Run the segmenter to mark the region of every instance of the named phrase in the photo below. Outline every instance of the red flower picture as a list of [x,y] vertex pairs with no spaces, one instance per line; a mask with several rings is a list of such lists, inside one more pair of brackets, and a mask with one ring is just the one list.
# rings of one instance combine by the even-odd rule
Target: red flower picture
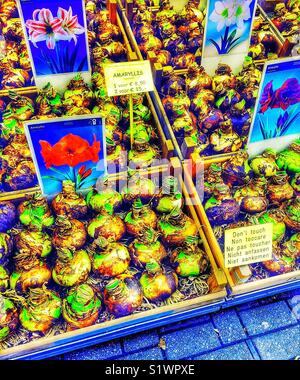
[[283,83],[281,87],[274,91],[273,86],[273,79],[265,86],[260,102],[261,108],[259,113],[265,113],[269,109],[280,108],[285,111],[291,106],[300,103],[300,84],[296,78],[289,78]]
[[39,141],[42,149],[41,154],[45,163],[46,168],[48,169],[54,166],[55,167],[63,166],[67,165],[73,168],[80,164],[90,161],[96,164],[99,160],[99,154],[101,150],[101,146],[100,142],[96,140],[96,136],[94,134],[94,140],[91,146],[88,141],[84,139],[79,136],[73,134],[69,134],[65,136],[54,145],[53,146],[48,142],[43,140]]
[[[74,182],[77,190],[79,190],[93,180],[89,177],[93,174],[94,169],[85,167],[84,163],[93,163],[97,164],[100,160],[101,144],[97,139],[95,134],[93,134],[94,139],[91,145],[87,140],[77,135],[70,133],[61,138],[56,144],[52,145],[47,141],[43,140],[38,140],[41,147],[40,152],[46,168],[56,173],[56,177],[47,175],[42,178],[57,181],[70,180]],[[61,166],[67,166],[69,167],[68,171],[55,169]],[[58,174],[64,179],[58,179],[57,174]],[[81,164],[80,169],[75,168]]]
[[[299,108],[300,104],[300,84],[298,78],[288,78],[276,89],[274,90],[273,79],[266,84],[263,90],[260,101],[260,108],[258,116],[261,133],[265,140],[282,136],[284,136],[292,126],[296,124],[300,118],[300,112]],[[272,110],[278,110],[278,115],[271,114]],[[266,120],[262,120],[264,116]]]

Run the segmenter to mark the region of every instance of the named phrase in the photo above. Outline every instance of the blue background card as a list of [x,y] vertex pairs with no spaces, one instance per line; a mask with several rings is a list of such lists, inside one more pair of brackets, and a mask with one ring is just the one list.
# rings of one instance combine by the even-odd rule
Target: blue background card
[[75,119],[71,118],[65,118],[43,121],[34,121],[25,123],[25,129],[27,138],[36,168],[37,174],[42,191],[45,196],[52,196],[58,193],[62,190],[62,180],[71,180],[75,182],[77,191],[83,191],[96,184],[97,180],[101,177],[105,176],[107,172],[105,130],[104,120],[100,117],[80,116]]
[[296,138],[300,136],[300,59],[290,58],[279,60],[266,63],[263,74],[258,100],[256,106],[249,138],[249,151],[254,154],[260,153],[264,150],[266,146],[275,148],[287,146]]
[[251,30],[255,12],[256,4],[256,0],[222,0],[224,1],[208,0],[208,9],[203,50],[203,57],[215,57],[220,55],[237,54],[243,54],[247,55],[251,36]]
[[83,72],[89,71],[89,52],[88,47],[84,6],[82,0],[69,0],[65,1],[49,0],[42,1],[32,0],[19,0],[19,6],[23,20],[23,27],[26,31],[34,72],[36,77],[60,74]]

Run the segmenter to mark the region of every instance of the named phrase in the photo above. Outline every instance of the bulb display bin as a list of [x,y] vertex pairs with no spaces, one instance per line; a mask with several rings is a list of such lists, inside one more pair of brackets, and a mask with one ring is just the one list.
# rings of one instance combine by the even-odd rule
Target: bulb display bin
[[156,64],[160,64],[164,71],[173,70],[177,72],[185,72],[192,63],[201,63],[202,45],[202,37],[204,32],[205,12],[201,11],[195,4],[188,4],[180,10],[166,4],[155,7],[151,7],[140,4],[135,7],[132,1],[127,1],[127,9],[122,14],[122,19],[129,39],[135,52],[140,60],[147,59]]
[[[1,203],[2,209],[17,207],[17,218],[8,212],[4,219],[7,229],[14,227],[2,236],[15,241],[16,251],[9,250],[1,257],[9,259],[2,268],[2,272],[10,276],[9,282],[2,276],[1,286],[8,288],[1,295],[1,344],[0,359],[21,359],[44,358],[88,346],[191,317],[219,310],[225,301],[227,278],[216,262],[203,231],[194,207],[195,197],[186,187],[179,159],[171,159],[171,166],[141,170],[129,174],[125,172],[109,176],[101,185],[101,189],[91,191],[85,199],[80,195],[75,195],[73,185],[66,180],[63,184],[63,192],[49,202],[37,194],[26,201],[17,200],[12,203]],[[27,211],[36,207],[43,208],[43,214],[37,220]],[[29,230],[32,224],[39,225],[41,230]],[[31,234],[37,234],[34,240],[30,239]],[[48,238],[40,242],[41,235]]]
[[39,189],[37,179],[33,162],[31,158],[31,153],[29,149],[23,127],[23,122],[34,116],[34,102],[37,95],[36,88],[31,88],[10,92],[9,94],[0,96],[0,103],[2,107],[0,114],[1,123],[0,126],[0,151],[1,155],[0,160],[0,200],[5,199],[12,199],[21,198],[26,194],[33,193]]
[[249,56],[251,56],[257,65],[261,65],[263,66],[266,61],[274,59],[278,59],[278,57],[284,57],[288,48],[286,41],[282,37],[269,18],[262,8],[258,5],[254,21],[249,51]]
[[[104,86],[104,80],[98,66],[99,56],[103,56],[103,51],[111,60],[120,61],[137,60],[136,56],[131,49],[130,45],[113,1],[108,7],[108,11],[86,7],[87,17],[89,22],[88,31],[91,56],[94,69],[91,84],[85,84],[80,76],[76,77],[69,85],[67,91],[57,91],[52,87],[50,82],[46,87],[39,91],[33,86],[26,88],[12,85],[0,91],[0,150],[1,154],[0,163],[0,199],[12,199],[23,196],[24,194],[36,191],[38,183],[34,166],[24,132],[24,122],[39,119],[48,119],[60,116],[70,116],[104,112],[105,116],[116,109],[117,105],[107,104],[100,108],[98,103],[104,95],[102,90],[98,90],[98,86]],[[145,95],[142,107],[147,117],[153,125],[155,130],[155,135],[162,143],[156,153],[166,157],[172,156],[172,143],[165,138],[156,116],[152,102],[149,95]],[[114,138],[109,140],[108,148],[111,153],[114,166],[118,166],[117,159],[122,151],[119,136],[123,137],[123,132],[114,134]],[[106,19],[105,26],[112,29],[116,35],[107,46],[102,36],[108,31],[100,29],[93,21],[96,17]],[[11,29],[16,32],[14,27],[12,23]],[[3,15],[1,21],[7,20]],[[9,21],[10,13],[7,19]],[[7,34],[11,36],[11,32]]]
[[1,29],[0,46],[0,95],[6,93],[10,89],[18,89],[23,92],[26,88],[30,89],[34,84],[34,80],[32,72],[30,59],[27,48],[17,7],[16,2],[8,0],[1,1],[0,10],[0,25]]
[[157,84],[157,90],[152,95],[157,113],[166,131],[170,131],[178,156],[182,159],[189,159],[192,153],[198,154],[205,159],[211,159],[216,156],[230,155],[242,149],[247,145],[254,108],[262,73],[260,64],[256,64],[249,56],[244,63],[244,67],[238,75],[234,75],[228,65],[220,64],[213,77],[209,76],[200,65],[191,65],[187,74],[178,74],[174,73],[164,74],[161,78],[161,82]]
[[[5,5],[6,1],[2,2],[3,13],[10,13],[5,16],[0,12],[0,16],[3,27],[2,31],[4,39],[3,42],[3,57],[0,67],[0,74],[2,78],[2,83],[0,83],[0,97],[4,96],[8,96],[9,91],[13,90],[20,94],[26,94],[35,90],[31,64],[24,37],[21,21],[18,17],[17,5],[10,9],[12,2],[10,2],[9,6]],[[91,56],[94,60],[94,54],[93,50],[97,47],[101,46],[106,50],[105,54],[110,58],[115,59],[119,59],[113,50],[121,49],[120,54],[122,60],[135,60],[136,57],[132,49],[126,34],[121,20],[117,10],[121,6],[121,2],[114,1],[110,1],[107,8],[109,20],[119,28],[116,36],[112,38],[112,42],[107,45],[104,36],[101,32],[97,36],[95,27],[92,23],[94,15],[104,15],[105,8],[94,9],[95,4],[88,6],[86,3],[86,11],[88,24],[88,37]],[[0,57],[1,55],[1,40],[0,42]],[[4,10],[7,6],[7,11]],[[122,43],[122,47],[119,43]]]
[[[191,177],[188,181],[191,190],[198,192],[199,200],[195,207],[207,238],[216,260],[226,274],[228,280],[229,294],[226,304],[228,306],[294,289],[300,286],[299,245],[299,165],[297,165],[299,139],[281,152],[276,152],[270,149],[257,156],[253,157],[248,161],[248,154],[244,151],[230,157],[225,157],[204,161],[194,155],[194,164],[202,162],[205,168],[205,176],[197,179],[197,170],[194,171],[194,182]],[[232,230],[255,225],[262,226],[271,223],[273,227],[272,240],[272,259],[264,262],[227,269],[225,266],[224,249],[226,244],[224,235],[226,230]],[[203,204],[199,203],[202,198]]]
[[[129,140],[128,123],[128,115],[127,98],[123,97],[123,103],[112,101],[103,103],[97,98],[98,94],[97,90],[93,91],[95,82],[90,86],[79,77],[70,84],[68,90],[62,94],[54,90],[50,84],[43,90],[26,91],[24,95],[14,92],[0,98],[3,105],[3,123],[1,129],[1,151],[3,155],[0,160],[0,177],[2,186],[0,191],[0,198],[8,199],[22,197],[24,193],[35,191],[38,184],[30,152],[24,132],[23,122],[29,120],[42,120],[51,119],[61,116],[70,116],[85,114],[103,115],[107,117],[114,116],[117,112],[121,119],[116,124],[113,120],[111,129],[108,122],[106,128],[108,163],[108,173],[124,170],[127,164],[127,148]],[[167,159],[174,156],[174,148],[171,140],[166,137],[162,128],[150,95],[146,93],[134,98],[134,112],[135,122],[141,126],[136,132],[150,137],[148,142],[141,150],[138,146],[132,150],[132,160],[135,167],[140,166],[140,162],[145,156],[147,160],[143,162],[143,166],[154,165],[161,165]],[[79,105],[87,101],[86,95],[90,99],[89,103],[85,108]],[[100,77],[96,74],[92,77],[98,81]],[[76,94],[81,91],[80,97]],[[141,119],[143,123],[137,121]]]
[[259,7],[271,23],[274,30],[276,34],[283,43],[284,44],[285,56],[295,56],[299,54],[299,20],[300,10],[298,1],[279,1],[259,0]]

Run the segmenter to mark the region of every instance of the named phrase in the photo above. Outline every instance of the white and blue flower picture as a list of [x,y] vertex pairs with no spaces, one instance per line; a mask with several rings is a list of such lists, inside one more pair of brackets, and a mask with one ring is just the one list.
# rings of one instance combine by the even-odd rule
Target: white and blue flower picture
[[208,15],[204,48],[205,54],[207,57],[212,56],[234,54],[239,54],[245,52],[247,55],[248,45],[250,40],[251,28],[255,10],[256,0],[225,0],[221,1],[209,0]]

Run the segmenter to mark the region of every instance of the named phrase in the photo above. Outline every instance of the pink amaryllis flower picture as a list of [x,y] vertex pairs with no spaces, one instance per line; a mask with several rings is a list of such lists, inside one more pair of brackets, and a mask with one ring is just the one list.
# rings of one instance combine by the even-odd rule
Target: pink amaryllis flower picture
[[[32,9],[25,24],[28,30],[29,40],[36,49],[31,49],[33,57],[39,62],[35,63],[36,68],[40,68],[43,73],[42,75],[50,73],[55,74],[73,72],[79,72],[88,69],[88,56],[87,52],[88,48],[86,38],[79,38],[86,32],[84,27],[79,21],[79,17],[84,20],[84,12],[83,7],[76,6],[76,0],[75,0],[69,8],[65,9],[61,7],[54,9],[52,8]],[[77,11],[74,13],[74,6]]]
[[75,44],[77,43],[77,39],[76,35],[84,34],[85,30],[78,22],[78,18],[75,14],[73,17],[73,13],[71,5],[68,11],[60,7],[59,8],[57,14],[58,18],[62,21],[62,29],[66,32],[69,37],[69,38],[74,40]]
[[62,40],[69,39],[68,33],[62,28],[63,21],[59,18],[53,17],[52,12],[48,9],[42,8],[44,9],[38,9],[33,12],[33,20],[26,20],[26,25],[29,31],[29,39],[33,44],[37,48],[37,42],[47,41],[46,42],[48,49],[54,49],[55,47],[56,41]]

